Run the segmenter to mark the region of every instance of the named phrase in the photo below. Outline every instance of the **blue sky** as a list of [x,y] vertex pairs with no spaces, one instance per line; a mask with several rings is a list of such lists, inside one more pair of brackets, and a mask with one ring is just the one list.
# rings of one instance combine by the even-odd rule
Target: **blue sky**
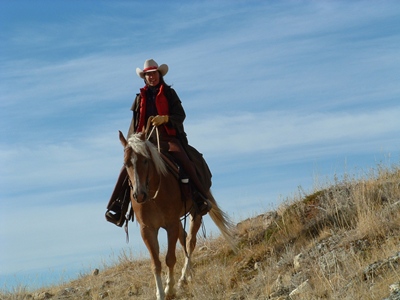
[[[344,173],[359,176],[380,164],[399,163],[400,93],[400,3],[396,1],[190,1],[86,1],[0,1],[0,8],[0,196],[0,289],[18,286],[36,287],[66,280],[115,261],[122,251],[132,251],[134,256],[146,255],[136,222],[130,225],[130,244],[126,244],[123,230],[105,221],[104,212],[122,163],[122,148],[118,139],[118,129],[126,133],[131,117],[130,105],[143,82],[134,72],[150,57],[170,68],[165,80],[174,87],[181,99],[187,114],[185,126],[191,144],[203,153],[213,173],[213,191],[219,204],[237,221],[271,210],[301,190],[311,192]],[[207,216],[205,222],[209,233],[214,228]]]

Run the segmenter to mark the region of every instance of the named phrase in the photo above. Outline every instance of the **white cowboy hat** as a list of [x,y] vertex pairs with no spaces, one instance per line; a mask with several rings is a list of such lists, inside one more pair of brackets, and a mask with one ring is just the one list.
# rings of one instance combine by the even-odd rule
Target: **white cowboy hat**
[[145,61],[143,70],[139,69],[141,68],[136,68],[136,72],[138,76],[144,79],[144,74],[148,72],[152,72],[157,70],[162,74],[160,75],[164,76],[167,74],[168,70],[168,66],[165,64],[163,64],[159,66],[158,65],[153,59],[149,59]]

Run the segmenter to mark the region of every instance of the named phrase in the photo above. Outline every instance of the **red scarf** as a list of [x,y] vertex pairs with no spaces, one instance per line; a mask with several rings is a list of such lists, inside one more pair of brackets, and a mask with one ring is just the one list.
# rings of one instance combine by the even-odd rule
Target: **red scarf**
[[[159,115],[165,115],[169,116],[169,108],[168,101],[165,95],[164,94],[164,85],[161,85],[158,93],[156,96],[156,105],[157,111]],[[144,88],[140,89],[141,100],[140,105],[139,121],[138,126],[136,131],[140,133],[143,129],[147,120],[145,120],[146,112],[146,92],[148,88],[146,85]],[[176,134],[176,130],[164,124],[163,126],[164,126],[169,136],[170,135],[175,136]]]

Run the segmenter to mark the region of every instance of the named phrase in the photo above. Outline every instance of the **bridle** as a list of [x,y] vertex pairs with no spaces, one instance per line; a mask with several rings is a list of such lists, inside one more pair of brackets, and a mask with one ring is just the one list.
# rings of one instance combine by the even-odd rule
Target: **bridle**
[[[151,197],[148,196],[149,188],[149,174],[147,174],[145,187],[146,187],[146,199],[143,203],[147,201],[147,199],[153,200],[158,196],[161,186],[161,180],[162,176],[157,176],[159,177],[158,184],[157,188],[153,196]],[[159,132],[157,126],[153,126],[151,132],[150,130],[150,134],[147,135],[147,129],[145,132],[146,136],[146,140],[149,140],[155,129],[156,133],[157,141],[157,148],[159,153],[161,153],[159,136]],[[137,193],[136,195],[133,193],[134,187],[129,176],[128,177],[128,184],[129,184],[132,195],[136,202],[137,202]],[[129,148],[133,148],[131,146],[127,145],[124,149],[126,152]],[[125,169],[129,167],[127,163],[124,162]],[[149,119],[148,125],[149,125],[151,120]]]

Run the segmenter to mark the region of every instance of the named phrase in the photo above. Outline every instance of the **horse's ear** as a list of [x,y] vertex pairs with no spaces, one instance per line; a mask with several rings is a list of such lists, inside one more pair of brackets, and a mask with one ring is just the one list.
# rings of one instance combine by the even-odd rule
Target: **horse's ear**
[[125,149],[125,147],[126,147],[128,143],[123,134],[120,130],[119,132],[119,138],[121,142],[121,143]]

